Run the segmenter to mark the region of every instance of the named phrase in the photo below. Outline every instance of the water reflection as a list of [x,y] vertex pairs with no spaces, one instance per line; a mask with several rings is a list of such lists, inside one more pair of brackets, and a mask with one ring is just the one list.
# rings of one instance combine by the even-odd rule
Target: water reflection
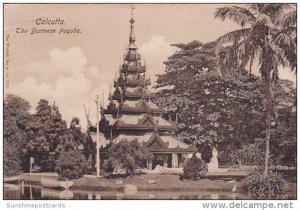
[[72,191],[66,190],[62,191],[40,187],[40,186],[25,185],[19,184],[21,185],[4,184],[4,199],[17,200],[22,200],[20,199],[29,200],[31,199],[34,200],[40,199],[45,200],[49,199],[52,200],[57,199],[64,200],[68,199],[85,200],[105,200],[128,199],[181,199],[188,200],[192,199],[194,200],[199,199],[199,200],[222,199],[249,199],[248,194],[236,193],[212,192],[214,193],[206,192],[172,192],[160,191],[150,192],[142,191],[135,194],[123,194],[122,192],[108,191]]
[[60,200],[67,199],[72,199],[74,197],[74,193],[72,191],[68,190],[58,191],[60,190],[54,190],[46,188],[41,188],[41,198],[46,199],[46,198],[49,199],[62,199]]

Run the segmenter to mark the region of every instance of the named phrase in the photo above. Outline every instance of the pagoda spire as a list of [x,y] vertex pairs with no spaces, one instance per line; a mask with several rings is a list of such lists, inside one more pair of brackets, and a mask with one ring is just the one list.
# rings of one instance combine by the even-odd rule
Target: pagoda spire
[[130,29],[129,44],[129,48],[136,48],[135,42],[136,40],[134,32],[134,25],[135,21],[133,17],[133,10],[135,9],[131,4],[131,18],[129,22],[130,22]]

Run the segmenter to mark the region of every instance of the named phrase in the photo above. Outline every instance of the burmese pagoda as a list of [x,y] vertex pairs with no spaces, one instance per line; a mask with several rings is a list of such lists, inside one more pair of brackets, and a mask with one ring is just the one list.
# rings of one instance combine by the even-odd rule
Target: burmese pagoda
[[[192,145],[188,145],[178,139],[176,135],[177,128],[177,124],[161,117],[165,110],[154,103],[155,94],[148,90],[148,86],[151,84],[149,78],[146,78],[146,66],[141,64],[141,58],[136,45],[136,39],[134,33],[134,26],[135,20],[131,17],[130,24],[129,46],[124,56],[123,63],[120,67],[118,75],[114,82],[114,90],[109,97],[109,104],[106,109],[101,109],[101,119],[99,123],[101,134],[101,143],[102,147],[111,144],[115,144],[124,140],[131,141],[136,139],[150,151],[154,156],[153,162],[149,162],[144,166],[149,169],[153,169],[158,165],[175,168],[182,167],[183,159],[186,154],[196,153],[196,148]],[[95,142],[96,136],[95,129],[91,129],[89,133],[92,140]]]

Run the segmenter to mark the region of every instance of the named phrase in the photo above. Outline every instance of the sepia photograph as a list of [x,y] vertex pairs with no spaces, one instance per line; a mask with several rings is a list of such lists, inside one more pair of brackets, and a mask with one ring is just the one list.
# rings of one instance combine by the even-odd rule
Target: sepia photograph
[[[3,196],[2,200],[231,200],[249,201],[254,200],[297,200],[297,83],[296,79],[297,55],[297,3],[219,3],[164,3],[158,4],[152,3],[3,3]],[[269,203],[268,208],[292,208],[289,203]]]

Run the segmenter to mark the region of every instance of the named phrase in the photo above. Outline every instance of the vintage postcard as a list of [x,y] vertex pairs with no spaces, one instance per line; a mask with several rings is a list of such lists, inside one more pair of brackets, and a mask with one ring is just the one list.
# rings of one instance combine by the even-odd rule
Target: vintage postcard
[[[3,200],[116,200],[297,200],[297,183],[297,96],[296,92],[297,10],[295,3],[201,4],[78,4],[70,3],[24,4],[4,3],[3,50],[3,84],[4,88],[3,105]],[[291,201],[277,203],[265,203],[268,208],[291,208]],[[234,205],[223,208],[239,208]]]

